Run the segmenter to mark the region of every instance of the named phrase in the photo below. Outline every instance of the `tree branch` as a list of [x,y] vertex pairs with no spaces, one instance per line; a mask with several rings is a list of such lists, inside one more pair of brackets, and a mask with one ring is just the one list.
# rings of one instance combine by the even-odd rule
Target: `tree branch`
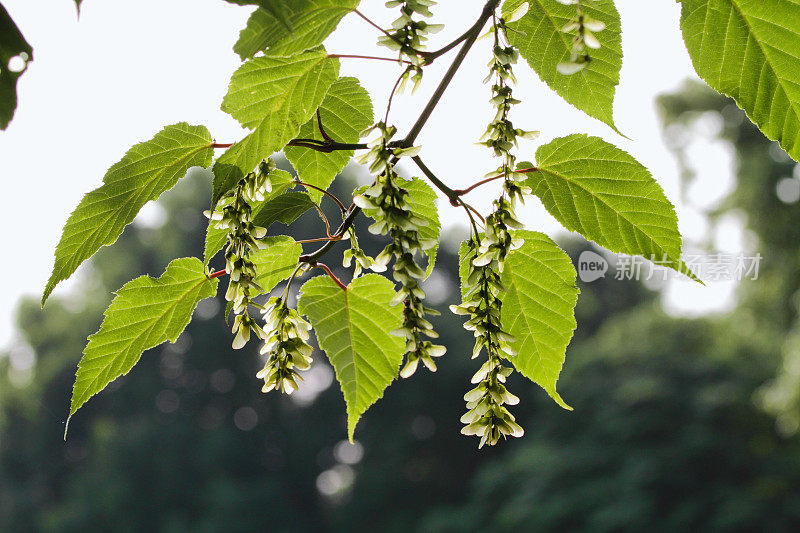
[[[454,191],[458,196],[464,195],[470,192],[476,188],[492,181],[506,177],[506,173],[501,173],[496,176],[490,177],[480,181],[464,189],[461,189]],[[521,169],[514,172],[524,174],[538,171],[538,169],[534,167],[526,169]]]
[[[484,8],[481,17],[476,23],[460,36],[450,43],[438,50],[429,52],[425,51],[418,52],[418,54],[426,60],[426,64],[430,64],[438,57],[445,54],[454,48],[459,44],[470,38],[476,32],[479,34],[488,19],[494,11],[500,1],[494,2],[489,1]],[[491,12],[486,16],[487,9]]]
[[[464,43],[461,49],[415,124],[407,136],[398,143],[398,147],[409,147],[413,144],[475,42],[484,26],[491,17],[501,0],[488,0],[484,7],[480,17],[465,35],[452,46],[456,46],[460,41]],[[352,226],[361,209],[353,203],[349,209],[347,215],[335,233],[333,237],[342,237],[347,230]],[[330,240],[314,252],[303,255],[298,259],[302,263],[312,264],[330,250],[339,240]],[[457,204],[469,209],[468,205],[462,202],[459,197]],[[366,149],[367,145],[357,145],[356,149]],[[308,146],[314,150],[323,147],[317,143],[316,147]],[[453,196],[448,195],[452,202]],[[439,181],[440,185],[445,185]]]
[[484,7],[480,17],[470,30],[465,34],[464,43],[458,53],[442,80],[418,119],[405,138],[403,144],[404,147],[411,147],[435,108],[475,42],[487,21],[491,18],[500,0],[489,0]]
[[419,156],[414,156],[412,159],[429,180],[442,192],[448,197],[451,205],[455,206],[459,206],[459,195],[457,191],[455,191],[442,182],[424,163]]
[[312,263],[329,251],[341,238],[344,234],[353,224],[357,215],[362,211],[359,207],[352,204],[345,219],[333,234],[333,237],[338,237],[339,239],[329,241],[312,253],[303,255],[298,260],[303,263]]

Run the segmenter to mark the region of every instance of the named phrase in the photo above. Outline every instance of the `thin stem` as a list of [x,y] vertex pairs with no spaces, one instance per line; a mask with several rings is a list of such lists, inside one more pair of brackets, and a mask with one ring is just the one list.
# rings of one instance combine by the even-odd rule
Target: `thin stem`
[[462,47],[426,106],[417,121],[411,129],[404,140],[403,147],[411,147],[415,141],[455,75],[480,34],[481,31],[486,22],[491,18],[500,0],[489,0],[484,7],[480,17],[476,23],[465,35]]
[[475,238],[479,241],[479,231],[476,223],[472,213],[470,209],[470,206],[462,201],[461,205],[465,210],[469,218]]
[[227,274],[227,269],[223,269],[221,270],[213,273],[209,275],[208,276],[209,279],[215,279],[223,276]]
[[412,159],[429,180],[441,191],[446,195],[453,206],[459,206],[459,194],[441,181],[424,163],[419,156],[414,156]]
[[361,55],[353,54],[328,54],[328,58],[360,59],[373,60],[386,61],[395,63],[399,63],[412,64],[410,61],[401,59],[389,58],[382,57]]
[[387,31],[371,20],[363,14],[357,9],[353,11],[356,14],[369,24],[394,41],[402,46],[404,44],[401,42]]
[[[487,178],[476,183],[464,189],[461,189],[454,191],[458,196],[464,195],[470,192],[476,188],[492,181],[506,177],[507,173],[504,172],[495,176]],[[522,173],[520,174],[530,173],[538,171],[538,168],[532,166],[532,168],[516,170],[515,173]]]
[[342,290],[347,291],[347,287],[332,271],[326,264],[317,262],[312,262],[314,263],[309,263],[311,267],[318,268],[322,268],[328,275]]
[[209,146],[212,148],[227,148],[231,147],[235,143],[213,143]]
[[301,268],[302,268],[306,265],[301,262],[296,266],[289,279],[282,293],[281,299],[286,302],[290,288],[293,282]]
[[472,215],[470,211],[474,212],[481,220],[483,222],[485,222],[484,218],[475,208],[463,201],[460,197],[459,191],[454,191],[441,181],[424,163],[419,156],[412,157],[412,159],[419,167],[429,180],[436,185],[449,199],[452,206],[461,206],[465,208],[472,219]]
[[347,209],[343,203],[333,194],[321,188],[298,180],[294,180],[293,183],[301,185],[318,191],[322,193],[326,196],[333,200],[337,205],[342,213],[343,217],[347,214]]
[[[348,211],[348,215],[339,227],[334,233],[334,237],[342,237],[345,233],[352,225],[356,217],[361,211],[361,209],[353,204]],[[302,263],[312,263],[329,251],[339,240],[330,240],[318,249],[315,251],[309,254],[302,255],[298,260]]]
[[330,143],[335,143],[334,139],[329,136],[324,128],[321,115],[320,108],[317,108],[316,114],[318,126],[320,133],[324,140]]
[[315,204],[315,208],[323,220],[326,228],[326,233],[329,238],[331,237],[330,226],[329,222],[326,215],[325,214],[319,206]]
[[343,238],[340,236],[328,236],[330,237],[325,237],[310,239],[299,240],[295,242],[302,244],[321,242],[334,241],[338,241]]
[[485,224],[485,220],[483,216],[481,215],[479,211],[469,204],[466,203],[462,201],[461,205],[470,210],[476,214],[483,224]]
[[464,189],[457,190],[456,192],[459,196],[464,195],[470,192],[476,188],[480,186],[498,179],[505,177],[505,174],[501,174],[499,175],[482,180]]
[[400,84],[408,69],[406,69],[398,78],[393,87],[388,100],[384,121],[385,124],[388,124],[389,115],[393,101],[395,95]]

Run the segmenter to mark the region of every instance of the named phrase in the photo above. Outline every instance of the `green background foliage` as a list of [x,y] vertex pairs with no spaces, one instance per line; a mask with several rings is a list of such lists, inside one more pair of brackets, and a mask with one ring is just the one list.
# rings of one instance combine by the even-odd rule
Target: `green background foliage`
[[17,104],[16,84],[21,72],[14,72],[7,68],[11,59],[23,53],[27,54],[29,60],[33,59],[33,52],[31,47],[4,7],[0,3],[0,130],[5,129],[13,117]]

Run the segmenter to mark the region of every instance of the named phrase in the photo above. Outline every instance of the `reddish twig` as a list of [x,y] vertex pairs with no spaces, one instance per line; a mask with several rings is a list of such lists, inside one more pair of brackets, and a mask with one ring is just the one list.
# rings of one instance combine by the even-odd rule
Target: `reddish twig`
[[[498,179],[503,178],[507,175],[504,173],[500,174],[480,181],[464,189],[455,190],[454,192],[459,196],[464,195],[470,192],[476,188],[480,186]],[[521,173],[523,174],[538,171],[538,169],[534,167],[535,168],[523,169],[515,171],[517,173]]]
[[327,217],[320,207],[319,206],[315,204],[315,206],[314,206],[316,210],[323,220],[326,228],[326,233],[329,239],[331,236],[330,225]]
[[298,180],[294,180],[293,183],[301,185],[318,191],[322,193],[331,199],[336,203],[340,210],[343,216],[347,214],[347,209],[341,201],[334,195],[328,191],[321,188]]
[[316,268],[320,268],[324,270],[328,275],[342,290],[347,291],[347,287],[332,271],[326,264],[314,261],[309,263],[310,266]]
[[209,279],[215,279],[223,276],[227,274],[227,270],[224,269],[213,273],[209,275],[208,276]]
[[227,148],[231,147],[235,143],[213,143],[209,146],[212,148]]
[[402,43],[400,42],[387,31],[371,20],[363,14],[357,9],[353,11],[356,14],[369,24],[397,43],[402,45]]

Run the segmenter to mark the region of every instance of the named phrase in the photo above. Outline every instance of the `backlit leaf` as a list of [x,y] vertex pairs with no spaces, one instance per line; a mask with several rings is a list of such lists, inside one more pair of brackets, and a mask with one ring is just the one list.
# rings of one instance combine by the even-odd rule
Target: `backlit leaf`
[[768,138],[778,141],[793,159],[800,161],[800,3],[796,0],[682,0],[681,26],[685,42],[696,71],[711,87],[724,94],[731,96]]
[[[344,143],[358,143],[361,134],[373,121],[373,111],[369,94],[359,84],[355,78],[346,77],[338,80],[332,85],[320,107],[320,113],[326,133],[336,141]],[[338,173],[342,171],[354,154],[354,150],[346,150],[323,153],[303,147],[290,147],[285,148],[285,154],[296,170],[300,180],[323,189],[327,189]],[[323,140],[319,130],[316,115],[301,127],[298,137],[310,139]],[[308,194],[318,202],[323,194],[309,187]]]
[[597,0],[587,1],[582,4],[585,14],[606,24],[606,28],[594,34],[601,44],[600,49],[590,51],[591,60],[585,68],[575,74],[565,75],[557,71],[557,64],[569,60],[573,35],[562,32],[562,28],[576,15],[575,5],[565,5],[555,0],[507,0],[503,6],[503,13],[508,14],[516,10],[524,2],[529,2],[529,9],[521,19],[508,25],[513,31],[508,31],[508,37],[512,44],[519,49],[520,54],[547,85],[575,107],[605,123],[617,131],[613,117],[613,103],[622,63],[621,30],[620,17],[612,0]]
[[541,200],[545,208],[568,230],[574,231],[614,252],[642,256],[697,279],[681,259],[681,238],[674,209],[649,171],[627,153],[599,138],[582,135],[572,135],[557,139],[539,148],[536,155],[538,171],[529,173],[526,182]]
[[324,49],[318,48],[290,57],[260,57],[247,61],[233,74],[228,92],[223,101],[222,108],[253,132],[230,148],[216,161],[213,168],[215,176],[213,198],[214,203],[242,177],[254,169],[260,161],[285,147],[287,143],[297,135],[301,126],[313,116],[333,83],[338,79],[339,63],[337,59],[328,57]]
[[127,374],[138,361],[142,353],[168,340],[174,343],[188,324],[196,306],[202,300],[216,295],[217,280],[207,278],[204,265],[196,258],[184,258],[171,261],[162,277],[155,279],[145,275],[126,283],[118,292],[107,310],[99,331],[90,337],[79,365],[73,390],[70,412],[70,417],[91,397],[101,391],[112,381],[118,377]]
[[112,166],[104,177],[102,186],[85,195],[66,223],[55,253],[55,264],[42,299],[42,305],[58,282],[71,276],[78,266],[103,246],[113,244],[126,226],[132,222],[141,208],[149,201],[155,200],[164,192],[172,188],[188,169],[195,166],[206,167],[210,165],[213,153],[211,136],[205,127],[180,123],[165,128],[152,139],[136,145],[128,151],[121,161]]
[[255,263],[258,275],[257,281],[267,294],[280,282],[289,278],[297,265],[299,258],[302,253],[302,246],[289,236],[276,236],[274,237],[267,237],[263,240],[267,247],[251,255],[250,259]]
[[327,276],[314,277],[303,285],[298,305],[299,312],[308,316],[315,330],[319,345],[325,352],[334,368],[347,405],[349,438],[352,442],[355,427],[362,414],[383,395],[384,390],[397,376],[405,349],[405,341],[401,338],[388,333],[402,325],[402,306],[391,306],[390,301],[395,296],[393,285],[387,278],[374,274],[368,274],[353,280],[345,292]]
[[569,256],[544,234],[528,231],[520,231],[515,234],[525,239],[524,245],[508,254],[501,280],[507,289],[503,297],[501,316],[503,329],[518,339],[512,345],[518,354],[509,358],[516,370],[541,386],[562,408],[571,409],[556,392],[556,384],[564,362],[566,349],[577,325],[573,314],[579,291],[575,284],[576,272]]
[[[243,59],[250,58],[260,51],[267,51],[268,55],[279,55],[288,56],[319,46],[334,31],[342,18],[357,7],[359,0],[267,0],[261,0],[262,8],[253,12],[234,47],[234,51]],[[280,23],[275,19],[280,16],[285,23]]]

